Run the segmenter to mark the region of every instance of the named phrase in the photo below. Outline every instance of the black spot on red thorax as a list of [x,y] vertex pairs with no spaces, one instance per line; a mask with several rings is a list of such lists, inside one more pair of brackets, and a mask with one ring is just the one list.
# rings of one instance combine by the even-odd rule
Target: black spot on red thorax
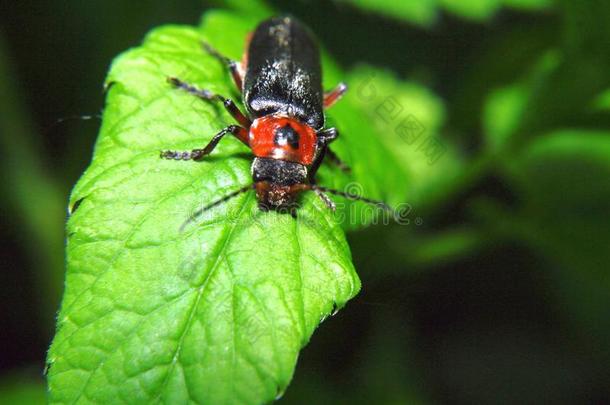
[[277,129],[274,135],[274,144],[278,146],[290,145],[294,149],[299,149],[300,136],[298,132],[294,128],[288,124],[286,125]]

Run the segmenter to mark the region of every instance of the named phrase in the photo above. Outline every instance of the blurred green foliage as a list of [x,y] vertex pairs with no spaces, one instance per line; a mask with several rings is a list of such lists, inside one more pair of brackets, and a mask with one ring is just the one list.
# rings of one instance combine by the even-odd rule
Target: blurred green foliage
[[14,372],[4,378],[0,384],[0,403],[5,404],[34,405],[46,403],[46,391],[45,386],[28,376],[21,376],[18,372]]
[[503,6],[522,10],[537,10],[549,8],[551,4],[551,0],[434,0],[406,0],[402,1],[382,0],[340,0],[368,10],[375,11],[392,18],[402,18],[410,22],[428,27],[438,22],[439,15],[443,10],[467,19],[478,21],[484,21],[499,12]]
[[[400,163],[400,176],[407,176],[406,200],[413,206],[411,226],[374,226],[348,235],[355,265],[362,279],[363,291],[331,322],[324,323],[302,353],[292,383],[281,402],[289,403],[603,403],[610,400],[609,250],[610,234],[609,208],[610,52],[610,3],[602,0],[570,1],[379,1],[297,2],[269,1],[260,15],[260,2],[217,1],[213,4],[261,16],[269,9],[294,13],[313,29],[345,74],[351,87],[350,102],[365,108],[356,122],[369,126]],[[35,404],[42,387],[40,372],[55,310],[62,273],[63,252],[58,241],[61,200],[87,164],[96,130],[85,124],[71,124],[50,138],[44,130],[54,118],[97,110],[101,99],[98,89],[110,59],[129,46],[135,46],[150,27],[169,22],[197,24],[201,3],[128,5],[114,0],[69,6],[56,0],[38,4],[36,13],[24,4],[2,13],[7,47],[2,52],[2,71],[16,80],[2,85],[0,96],[0,135],[3,147],[16,153],[3,160],[2,207],[10,218],[3,230],[9,259],[1,280],[11,293],[1,307],[10,325],[0,401],[8,395],[23,395]],[[423,137],[439,140],[446,152],[431,165],[416,143],[405,142],[388,116],[384,98],[373,101],[357,98],[358,87],[374,73],[371,83],[394,100],[424,128]],[[17,341],[32,343],[30,353]],[[24,32],[22,26],[47,27]],[[95,44],[91,50],[76,43]]]

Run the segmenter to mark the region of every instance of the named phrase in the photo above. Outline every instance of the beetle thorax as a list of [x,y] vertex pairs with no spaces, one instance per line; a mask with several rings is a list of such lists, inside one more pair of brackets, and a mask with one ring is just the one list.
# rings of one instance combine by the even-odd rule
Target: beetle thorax
[[316,153],[317,139],[316,131],[311,127],[294,118],[272,114],[254,120],[250,128],[249,137],[249,143],[255,156],[262,158],[278,159],[307,165],[311,164]]

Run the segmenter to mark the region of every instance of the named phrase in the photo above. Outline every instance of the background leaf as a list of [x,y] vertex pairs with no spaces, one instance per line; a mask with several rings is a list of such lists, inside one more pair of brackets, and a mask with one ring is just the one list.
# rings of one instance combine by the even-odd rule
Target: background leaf
[[606,131],[562,130],[543,136],[530,146],[513,166],[513,173],[518,184],[522,187],[524,202],[523,210],[514,220],[518,227],[520,236],[547,254],[558,265],[553,275],[563,302],[568,302],[570,315],[587,333],[589,344],[598,349],[606,363],[610,360],[609,352],[610,324],[606,309],[610,304],[608,293],[610,282],[607,272],[610,255],[607,244],[610,240],[610,229],[608,225],[610,205],[610,133]]
[[[604,131],[570,130],[561,130],[544,136],[532,143],[511,166],[515,180],[522,189],[525,201],[523,215],[527,216],[527,223],[532,226],[531,232],[536,233],[530,237],[540,243],[548,242],[548,247],[553,249],[550,256],[564,260],[573,265],[580,264],[582,272],[603,273],[606,265],[610,260],[609,252],[605,247],[610,235],[608,227],[598,220],[607,215],[607,211],[610,206],[610,186],[607,179],[610,174],[610,134]],[[590,259],[583,262],[583,257]]]
[[441,0],[441,2],[448,11],[465,18],[479,20],[483,20],[492,16],[501,6],[501,0],[468,0],[464,1],[454,0]]
[[399,2],[390,0],[340,0],[363,9],[373,11],[388,17],[399,18],[421,26],[428,27],[436,23],[438,19],[441,7],[455,15],[472,21],[485,21],[494,15],[504,6],[524,11],[533,11],[547,8],[551,6],[551,0],[426,0],[404,0]]
[[545,85],[549,77],[557,67],[560,59],[557,51],[547,51],[532,67],[525,77],[505,87],[495,90],[489,94],[483,113],[483,127],[487,152],[499,152],[512,146],[519,141],[512,138],[529,133],[532,129],[524,125],[538,113],[532,113],[527,108],[531,108],[537,111],[532,103],[541,87]]
[[46,402],[46,391],[43,379],[39,376],[32,378],[31,373],[27,370],[21,371],[10,376],[0,379],[0,403],[5,404],[36,405],[42,404]]
[[[349,81],[353,86],[352,96],[368,122],[373,123],[372,128],[388,151],[400,165],[400,169],[408,180],[407,197],[402,200],[414,205],[422,205],[436,193],[440,192],[459,175],[462,166],[458,150],[442,133],[446,113],[442,101],[429,89],[418,83],[399,80],[388,71],[361,65],[350,72]],[[386,169],[386,176],[392,176],[392,171]]]
[[391,18],[401,18],[420,25],[429,26],[433,24],[437,18],[437,0],[423,0],[413,1],[409,0],[397,2],[398,1],[368,0],[342,0],[342,1],[364,9],[374,11]]
[[[15,81],[8,80],[0,83],[0,101],[0,145],[7,153],[0,163],[2,174],[1,191],[8,197],[0,202],[0,207],[7,212],[6,217],[16,224],[20,224],[18,232],[23,240],[27,240],[31,249],[37,252],[35,259],[30,258],[36,268],[34,280],[38,288],[37,299],[42,310],[36,316],[50,326],[54,323],[52,313],[48,309],[57,305],[62,283],[64,263],[60,252],[63,248],[63,225],[65,210],[60,187],[56,179],[49,174],[41,139],[37,138],[37,133],[29,121],[27,109]],[[0,74],[4,77],[17,77],[6,56],[4,40],[0,35]]]

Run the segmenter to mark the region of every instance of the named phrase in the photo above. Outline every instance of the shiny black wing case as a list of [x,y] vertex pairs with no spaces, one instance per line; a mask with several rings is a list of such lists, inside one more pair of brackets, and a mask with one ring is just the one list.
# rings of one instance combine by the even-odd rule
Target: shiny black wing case
[[293,17],[283,16],[269,19],[260,23],[253,33],[248,47],[246,72],[244,80],[243,91],[244,102],[250,114],[254,117],[259,117],[273,113],[279,113],[294,117],[318,130],[324,126],[322,78],[318,46],[309,30]]

